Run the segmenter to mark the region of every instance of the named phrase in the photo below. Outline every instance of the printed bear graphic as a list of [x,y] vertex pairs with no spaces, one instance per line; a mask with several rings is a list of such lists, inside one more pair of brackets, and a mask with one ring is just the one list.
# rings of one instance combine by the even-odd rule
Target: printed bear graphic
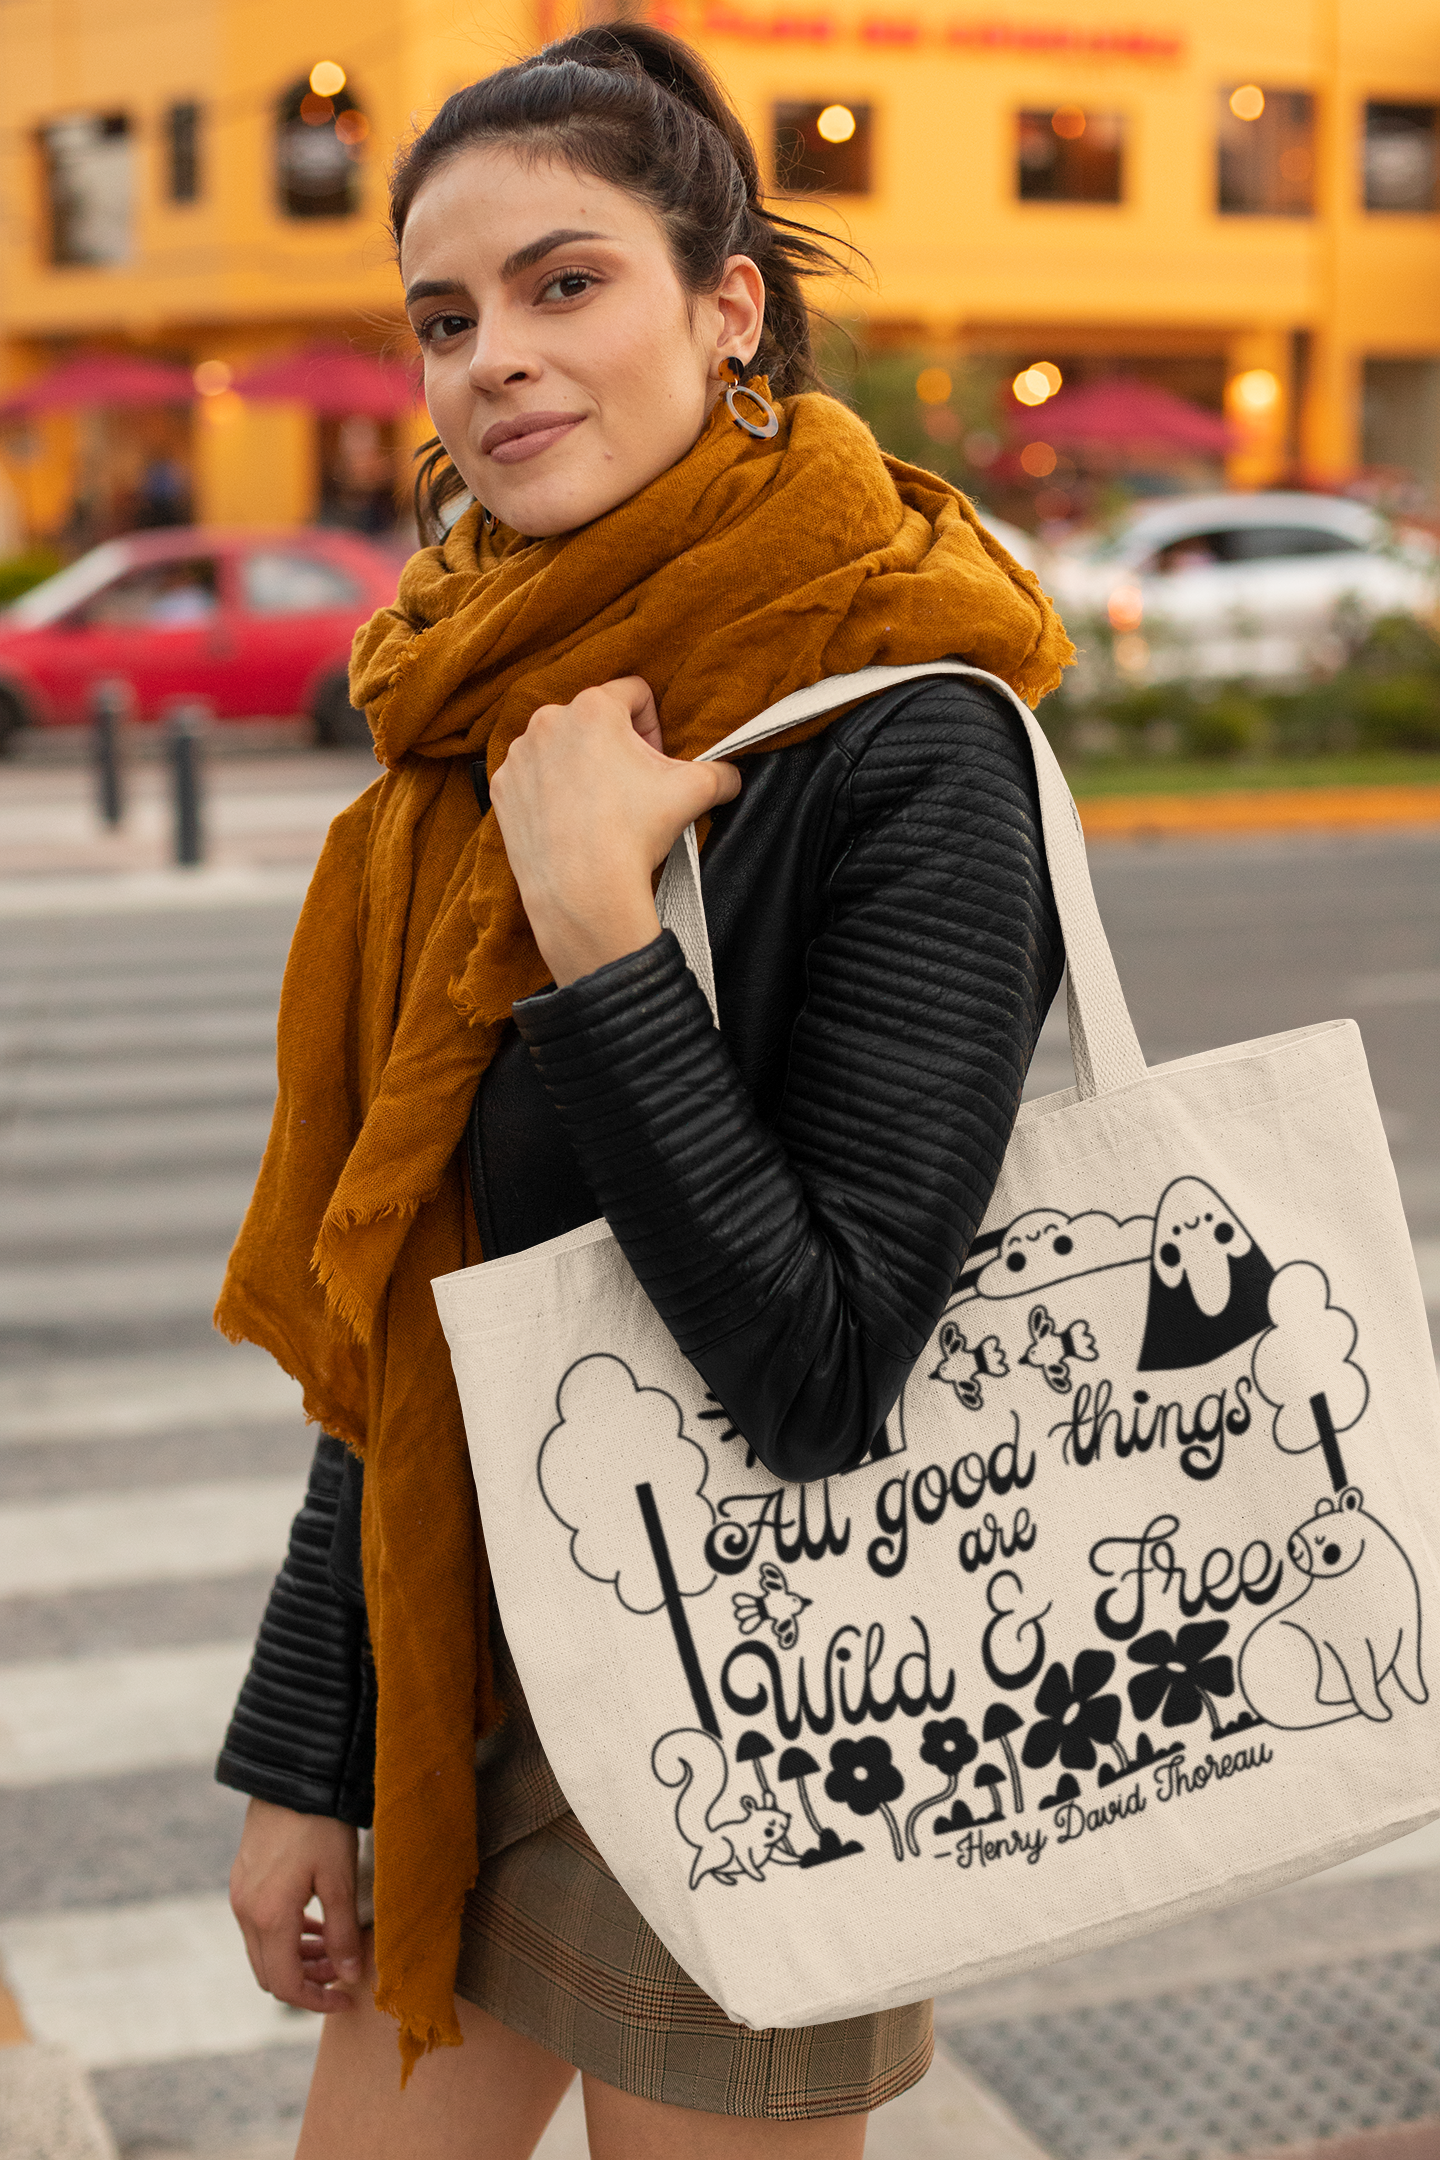
[[1151,1280],[1145,1334],[1138,1365],[1140,1371],[1169,1371],[1208,1364],[1270,1326],[1267,1298],[1274,1270],[1236,1215],[1207,1182],[1185,1176],[1168,1185],[1157,1207],[1151,1252]]
[[1347,1486],[1336,1501],[1322,1497],[1312,1518],[1300,1525],[1288,1540],[1288,1556],[1305,1581],[1291,1602],[1260,1622],[1245,1642],[1239,1661],[1239,1684],[1252,1710],[1273,1725],[1296,1730],[1316,1727],[1360,1714],[1375,1722],[1389,1721],[1393,1712],[1380,1693],[1381,1683],[1392,1676],[1406,1697],[1418,1705],[1429,1699],[1420,1664],[1420,1610],[1418,1586],[1408,1557],[1386,1527],[1364,1510],[1362,1492]]

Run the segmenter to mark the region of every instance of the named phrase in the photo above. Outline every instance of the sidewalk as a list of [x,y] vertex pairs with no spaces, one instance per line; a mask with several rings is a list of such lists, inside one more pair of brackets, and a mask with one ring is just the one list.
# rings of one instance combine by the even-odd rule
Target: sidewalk
[[1355,831],[1440,824],[1440,786],[1379,784],[1354,786],[1268,787],[1165,795],[1079,796],[1079,811],[1087,841],[1188,838],[1251,833]]
[[[71,761],[19,759],[0,767],[0,879],[75,877],[88,879],[165,870],[174,862],[173,813],[168,766],[152,754],[132,760],[125,772],[125,815],[118,829],[107,828],[99,818],[95,777],[78,743]],[[380,774],[374,756],[366,750],[237,750],[226,746],[204,758],[201,826],[207,867],[229,870],[310,870],[332,819]]]

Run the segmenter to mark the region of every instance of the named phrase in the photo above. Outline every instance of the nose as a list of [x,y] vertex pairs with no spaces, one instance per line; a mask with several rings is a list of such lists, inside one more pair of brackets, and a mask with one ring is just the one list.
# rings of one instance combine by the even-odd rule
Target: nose
[[493,395],[502,390],[536,380],[540,371],[534,356],[525,350],[507,311],[503,308],[486,313],[477,325],[467,372],[471,387],[478,395]]

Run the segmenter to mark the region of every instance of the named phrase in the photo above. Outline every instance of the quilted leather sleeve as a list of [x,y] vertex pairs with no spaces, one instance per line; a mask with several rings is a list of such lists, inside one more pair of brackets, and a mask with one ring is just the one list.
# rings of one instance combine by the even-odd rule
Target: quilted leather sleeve
[[315,1451],[305,1501],[292,1527],[287,1556],[274,1586],[215,1772],[220,1783],[299,1812],[332,1816],[366,1828],[373,1814],[374,1673],[363,1608],[338,1591],[331,1572],[331,1552],[344,1483],[347,1453],[340,1441],[322,1434]]
[[767,1468],[786,1480],[812,1480],[854,1464],[871,1444],[950,1295],[997,1178],[1039,1030],[1064,959],[1042,848],[1033,771],[1017,722],[995,695],[969,684],[928,682],[896,702],[855,752],[825,874],[824,906],[805,954],[805,997],[792,1026],[785,1088],[773,1123],[761,1122],[672,934],[566,987],[520,1003],[514,1012],[585,1177],[636,1273],[676,1340]]

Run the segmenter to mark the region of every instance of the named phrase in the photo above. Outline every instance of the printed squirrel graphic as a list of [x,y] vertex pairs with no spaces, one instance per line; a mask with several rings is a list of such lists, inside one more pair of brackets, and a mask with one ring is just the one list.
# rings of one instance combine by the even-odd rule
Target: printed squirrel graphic
[[740,1632],[745,1635],[755,1632],[768,1620],[774,1635],[782,1648],[792,1649],[798,1641],[798,1617],[813,1601],[790,1591],[787,1580],[781,1569],[772,1562],[763,1562],[759,1571],[760,1594],[734,1593],[732,1602]]
[[983,1407],[982,1377],[1008,1378],[1009,1368],[1005,1353],[996,1336],[989,1335],[972,1348],[955,1321],[944,1321],[937,1337],[943,1360],[930,1375],[932,1379],[952,1386],[959,1400],[966,1408],[977,1411]]
[[1021,1356],[1019,1363],[1042,1372],[1051,1389],[1059,1393],[1069,1393],[1073,1385],[1068,1361],[1094,1362],[1098,1355],[1092,1332],[1085,1319],[1078,1319],[1059,1332],[1046,1306],[1036,1305],[1029,1314],[1030,1345]]
[[764,1881],[763,1869],[769,1861],[798,1866],[795,1854],[776,1849],[787,1836],[792,1817],[776,1806],[766,1806],[749,1794],[740,1796],[741,1816],[715,1824],[710,1818],[723,1796],[729,1778],[725,1750],[710,1733],[697,1729],[681,1729],[661,1736],[652,1753],[652,1770],[662,1785],[680,1788],[674,1811],[677,1830],[695,1854],[688,1883],[693,1891],[707,1874],[732,1887],[740,1871],[757,1881]]

